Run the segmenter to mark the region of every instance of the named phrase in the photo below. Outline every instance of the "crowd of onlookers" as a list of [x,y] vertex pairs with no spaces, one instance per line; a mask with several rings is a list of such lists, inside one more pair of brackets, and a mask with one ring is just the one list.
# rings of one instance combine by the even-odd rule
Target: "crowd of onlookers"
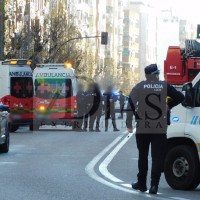
[[117,118],[123,118],[124,107],[125,103],[125,97],[121,90],[117,95],[115,94],[112,86],[107,87],[106,91],[102,93],[100,87],[97,83],[90,83],[87,89],[88,90],[84,90],[84,86],[80,83],[78,87],[77,98],[77,104],[78,114],[76,123],[74,127],[76,131],[87,131],[94,132],[92,131],[100,132],[100,122],[101,118],[105,113],[105,131],[108,131],[108,120],[111,119],[113,127],[113,131],[120,131],[117,127],[115,114],[116,114],[115,104],[118,100],[120,104],[120,116]]

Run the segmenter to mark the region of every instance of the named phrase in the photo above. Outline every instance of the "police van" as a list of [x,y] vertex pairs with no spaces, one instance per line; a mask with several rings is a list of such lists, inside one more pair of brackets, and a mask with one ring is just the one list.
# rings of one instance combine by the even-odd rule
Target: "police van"
[[168,128],[168,134],[167,132],[168,140],[168,150],[166,155],[165,162],[164,171],[166,179],[168,183],[173,189],[186,190],[193,190],[199,185],[200,181],[200,72],[193,81],[189,83],[184,84],[182,90],[185,95],[185,101],[180,105],[174,108],[173,109],[171,115],[171,124]]
[[39,64],[34,70],[33,74],[34,94],[34,118],[33,129],[38,130],[40,126],[45,125],[51,125],[55,126],[57,125],[74,126],[75,120],[77,113],[77,102],[76,98],[77,92],[77,80],[75,76],[75,71],[70,64]]
[[32,112],[33,114],[33,86],[32,75],[31,62],[30,60],[20,59],[11,59],[13,60],[8,60],[1,62],[0,63],[0,81],[1,85],[0,88],[0,99],[2,103],[8,105],[10,108],[9,122],[9,126],[10,132],[15,132],[21,124],[22,125],[31,125],[32,123],[33,117]]

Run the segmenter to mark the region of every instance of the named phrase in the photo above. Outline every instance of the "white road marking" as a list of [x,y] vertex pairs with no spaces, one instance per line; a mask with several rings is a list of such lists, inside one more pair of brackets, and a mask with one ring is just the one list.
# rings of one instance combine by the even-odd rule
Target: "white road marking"
[[105,177],[113,182],[117,182],[122,183],[123,181],[119,179],[110,173],[107,168],[108,166],[120,150],[128,141],[133,135],[134,134],[128,134],[128,136],[123,140],[122,141],[122,142],[118,144],[115,148],[105,159],[100,165],[99,168],[99,170],[104,177],[105,175]]
[[170,199],[179,200],[190,200],[192,199],[188,199],[179,197],[170,197]]
[[17,164],[17,162],[0,162],[0,165],[13,165]]
[[95,167],[98,163],[106,154],[108,152],[118,143],[123,136],[120,136],[117,138],[109,145],[96,156],[93,159],[86,167],[85,170],[88,175],[89,176],[93,179],[105,185],[114,189],[116,189],[125,192],[129,193],[143,197],[146,197],[159,200],[168,200],[168,198],[160,197],[159,195],[157,196],[152,196],[146,193],[147,194],[140,193],[142,192],[132,190],[124,187],[123,186],[112,183],[99,176],[95,171]]
[[131,184],[120,184],[123,186],[128,188],[132,188]]
[[[134,160],[138,161],[138,157],[133,157],[135,158],[131,158],[131,160]],[[151,157],[150,159],[149,157],[148,161],[152,161]]]

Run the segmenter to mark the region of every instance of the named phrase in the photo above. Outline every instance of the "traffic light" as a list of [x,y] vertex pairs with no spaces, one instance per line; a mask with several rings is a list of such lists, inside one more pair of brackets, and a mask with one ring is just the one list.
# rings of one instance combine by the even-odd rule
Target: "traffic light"
[[108,43],[108,32],[102,32],[101,35],[101,44],[103,45],[107,45]]
[[200,39],[200,25],[197,25],[197,38]]

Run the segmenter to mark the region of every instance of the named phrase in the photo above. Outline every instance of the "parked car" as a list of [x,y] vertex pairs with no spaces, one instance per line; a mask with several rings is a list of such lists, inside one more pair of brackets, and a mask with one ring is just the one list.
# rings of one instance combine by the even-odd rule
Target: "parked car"
[[9,149],[9,133],[8,122],[9,110],[9,106],[5,105],[0,102],[0,153],[8,153]]

